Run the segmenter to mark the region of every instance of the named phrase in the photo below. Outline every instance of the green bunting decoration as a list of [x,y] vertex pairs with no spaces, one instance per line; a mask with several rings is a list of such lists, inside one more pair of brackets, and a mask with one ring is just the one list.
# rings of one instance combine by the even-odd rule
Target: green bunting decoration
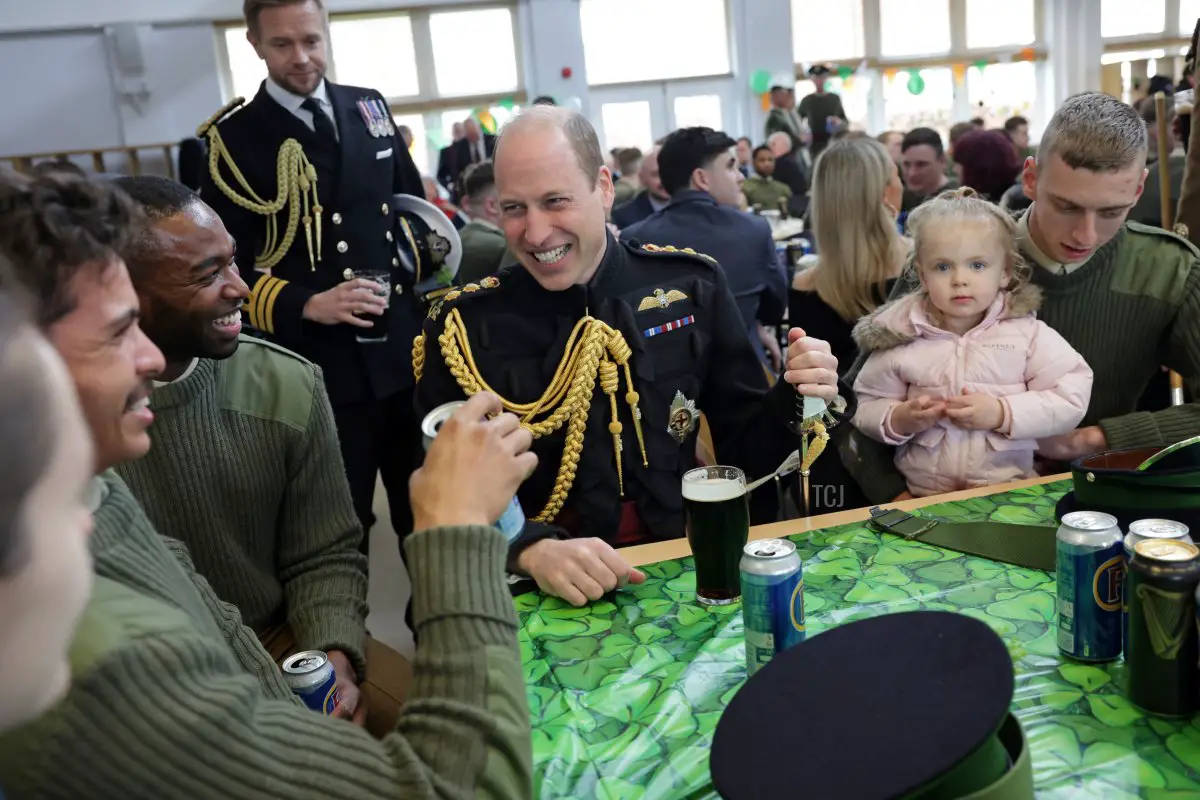
[[750,77],[750,87],[753,93],[760,94],[769,90],[771,86],[771,75],[769,71],[764,69],[754,70]]

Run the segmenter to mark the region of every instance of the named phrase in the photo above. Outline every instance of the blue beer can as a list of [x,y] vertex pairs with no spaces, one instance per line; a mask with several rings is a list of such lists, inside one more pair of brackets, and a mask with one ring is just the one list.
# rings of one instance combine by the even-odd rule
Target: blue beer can
[[779,538],[749,542],[744,548],[740,568],[747,675],[752,676],[776,654],[804,641],[806,633],[803,594],[802,564],[793,542]]
[[338,704],[339,698],[336,683],[336,674],[325,653],[320,651],[304,651],[291,655],[283,662],[282,671],[286,682],[293,692],[311,709],[330,716]]
[[1065,656],[1079,661],[1102,662],[1116,660],[1122,652],[1122,600],[1125,566],[1122,534],[1115,518],[1099,512],[1082,511],[1065,514],[1057,533],[1057,637],[1059,650]]

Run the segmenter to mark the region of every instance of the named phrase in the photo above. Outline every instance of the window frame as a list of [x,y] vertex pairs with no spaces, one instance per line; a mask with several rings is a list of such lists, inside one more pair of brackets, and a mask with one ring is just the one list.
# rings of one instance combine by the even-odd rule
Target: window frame
[[[722,0],[725,20],[725,44],[728,57],[729,69],[723,72],[707,72],[702,74],[662,78],[649,78],[627,81],[597,83],[593,82],[590,75],[588,79],[589,87],[603,90],[652,86],[678,82],[709,80],[736,77],[737,63],[737,51],[735,47],[735,21],[730,0]],[[581,51],[580,57],[586,60],[586,55]]]
[[[917,56],[885,56],[882,52],[882,40],[880,0],[862,0],[863,57],[825,60],[833,69],[848,67],[858,72],[865,71],[872,81],[868,102],[868,130],[882,131],[887,129],[887,117],[884,94],[885,74],[916,69],[952,68],[956,65],[967,65],[968,73],[961,81],[953,80],[953,95],[952,118],[965,120],[975,116],[969,101],[971,73],[974,64],[984,60],[990,65],[1019,60],[1013,54],[1026,50],[1032,51],[1037,79],[1041,83],[1049,56],[1048,39],[1044,21],[1045,3],[1057,0],[1033,0],[1034,40],[1031,44],[997,47],[973,48],[967,47],[967,0],[945,0],[950,23],[950,47],[949,52]],[[797,82],[806,80],[808,63],[797,61],[794,66]],[[1169,9],[1178,9],[1177,0],[1166,0]],[[1040,132],[1040,127],[1036,123],[1032,126]]]
[[[476,107],[496,105],[502,100],[511,100],[517,104],[525,104],[526,97],[523,43],[520,35],[518,2],[488,2],[456,4],[452,6],[424,6],[376,11],[336,12],[329,15],[331,22],[408,16],[411,23],[419,93],[385,98],[394,114],[430,113],[462,106]],[[491,10],[506,9],[510,15],[518,84],[512,91],[465,95],[441,94],[437,92],[436,69],[430,34],[430,17],[436,13]],[[214,34],[217,42],[222,88],[225,98],[233,99],[233,77],[226,35],[227,30],[246,26],[243,19],[227,19],[214,23]],[[336,61],[331,42],[327,78],[338,83]]]

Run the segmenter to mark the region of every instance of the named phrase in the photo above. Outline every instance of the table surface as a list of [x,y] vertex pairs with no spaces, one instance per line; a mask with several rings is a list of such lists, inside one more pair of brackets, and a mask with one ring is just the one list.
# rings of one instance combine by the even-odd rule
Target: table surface
[[[515,598],[521,625],[519,640],[532,715],[535,782],[541,798],[597,798],[601,800],[645,800],[716,797],[709,778],[708,753],[717,719],[746,678],[740,604],[706,609],[694,602],[694,572],[686,541],[627,548],[623,553],[644,568],[649,580],[578,610],[544,594],[530,593]],[[917,609],[957,610],[986,622],[1006,641],[1015,666],[1014,710],[1029,738],[1038,797],[1200,797],[1200,718],[1175,722],[1149,717],[1132,706],[1119,689],[1125,677],[1122,662],[1096,666],[1066,662],[1057,652],[1054,627],[1055,581],[1050,573],[1007,565],[876,532],[865,526],[865,508],[753,528],[751,538],[791,537],[803,558],[808,636],[855,619]],[[1059,477],[1029,481],[895,505],[946,519],[1053,524],[1054,503],[1070,483]]]

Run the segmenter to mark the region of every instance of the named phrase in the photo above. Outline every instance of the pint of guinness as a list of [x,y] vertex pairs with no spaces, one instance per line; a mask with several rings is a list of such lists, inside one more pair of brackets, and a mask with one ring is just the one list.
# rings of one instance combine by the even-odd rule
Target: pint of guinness
[[740,595],[739,562],[750,531],[745,476],[740,469],[724,466],[694,468],[683,476],[682,489],[686,518],[686,533],[693,555],[696,572],[697,601],[706,605],[722,605],[734,602]]

